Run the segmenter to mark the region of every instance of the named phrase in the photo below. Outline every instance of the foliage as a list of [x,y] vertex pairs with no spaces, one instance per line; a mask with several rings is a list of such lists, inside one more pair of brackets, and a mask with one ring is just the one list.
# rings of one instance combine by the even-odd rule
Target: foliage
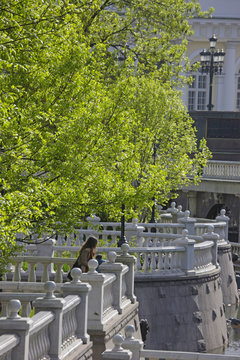
[[[0,113],[0,188],[0,228],[1,252],[6,258],[15,246],[14,233],[28,234],[32,232],[40,233],[57,229],[70,230],[79,219],[92,212],[107,211],[108,215],[114,217],[121,215],[121,203],[125,204],[128,213],[146,206],[151,206],[153,195],[162,204],[168,199],[171,193],[190,181],[187,175],[192,175],[193,180],[197,181],[201,167],[205,165],[209,154],[203,141],[197,150],[195,135],[191,120],[181,102],[179,88],[185,81],[183,74],[190,66],[184,54],[191,30],[187,20],[193,16],[201,15],[198,1],[172,0],[153,1],[145,0],[2,0],[0,7],[0,76],[1,80]],[[153,162],[154,143],[157,148],[157,157]]]

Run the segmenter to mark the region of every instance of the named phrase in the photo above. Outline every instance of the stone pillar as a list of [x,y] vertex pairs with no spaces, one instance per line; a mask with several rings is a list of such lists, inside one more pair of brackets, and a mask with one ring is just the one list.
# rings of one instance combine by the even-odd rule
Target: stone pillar
[[136,303],[136,297],[134,294],[134,280],[135,268],[136,258],[128,253],[129,248],[130,248],[128,244],[122,244],[121,248],[122,252],[122,254],[117,256],[117,260],[123,264],[128,266],[129,270],[127,274],[125,275],[126,277],[126,288],[127,286],[126,292],[126,296],[130,299],[132,303]]
[[127,325],[125,328],[125,339],[123,343],[122,342],[122,347],[131,351],[132,353],[132,360],[139,360],[141,355],[140,354],[140,353],[143,349],[143,341],[134,338],[133,334],[135,331],[135,329],[133,325]]
[[224,69],[224,76],[223,97],[223,107],[224,111],[234,111],[235,109],[235,101],[236,96],[235,91],[235,72],[236,50],[236,44],[233,42],[227,42],[225,50]]
[[87,333],[88,306],[88,301],[89,293],[92,287],[89,284],[81,282],[80,279],[82,272],[79,268],[73,268],[71,272],[72,279],[71,283],[67,283],[63,284],[62,289],[63,296],[65,297],[68,295],[77,295],[81,297],[81,303],[77,306],[76,311],[77,328],[76,333],[77,337],[82,339],[83,343],[85,344],[89,342],[90,337]]
[[197,192],[193,191],[189,191],[187,194],[188,200],[188,208],[192,215],[192,216],[196,216],[197,214]]
[[49,356],[54,359],[60,359],[62,339],[62,330],[63,326],[62,322],[63,318],[63,308],[65,300],[60,298],[56,298],[53,293],[56,287],[56,283],[49,281],[45,283],[44,287],[46,291],[46,294],[44,298],[40,298],[35,300],[33,304],[35,308],[35,312],[37,313],[41,311],[50,311],[54,313],[54,321],[49,324],[49,333],[50,343]]
[[[50,239],[38,245],[37,246],[37,256],[42,257],[53,257],[54,255],[54,245],[56,244],[56,240],[52,239]],[[43,265],[41,264],[37,264],[36,273],[37,276],[41,277],[43,273]],[[53,264],[50,264],[48,267],[48,276],[54,273]]]
[[203,239],[206,241],[212,241],[214,242],[214,246],[212,248],[212,262],[217,268],[219,265],[217,261],[217,242],[219,238],[219,235],[216,233],[214,233],[214,227],[213,225],[209,225],[208,228],[208,232],[203,234]]
[[105,263],[101,264],[101,268],[100,268],[102,273],[112,273],[116,275],[116,279],[113,284],[113,296],[114,294],[113,301],[113,307],[117,310],[119,314],[122,314],[122,310],[123,310],[121,305],[122,301],[122,277],[123,273],[124,265],[120,263],[115,263],[116,258],[117,256],[116,252],[112,251],[108,253],[108,262],[103,262]]
[[195,235],[195,227],[196,219],[190,217],[190,211],[188,210],[187,209],[184,213],[184,217],[183,217],[179,219],[178,218],[178,222],[184,224],[186,229],[188,230],[188,234],[191,235]]
[[123,337],[119,334],[118,334],[113,337],[114,348],[111,350],[107,350],[102,353],[102,360],[132,360],[132,355],[131,351],[124,349],[123,349],[122,345],[124,341]]
[[235,196],[238,200],[238,223],[237,221],[238,229],[238,243],[240,243],[240,194],[235,194]]
[[28,318],[21,318],[18,314],[21,307],[20,301],[16,299],[9,300],[9,307],[8,311],[10,316],[0,318],[0,335],[8,333],[9,334],[13,334],[19,336],[19,342],[17,346],[12,350],[12,359],[17,360],[29,360],[29,333],[30,327],[32,323],[32,320]]
[[141,234],[144,230],[144,227],[137,224],[138,220],[139,219],[133,219],[132,223],[130,224],[126,224],[125,230],[126,240],[133,246],[142,246],[142,238]]
[[197,241],[188,238],[188,230],[184,229],[182,233],[184,237],[174,240],[174,245],[180,246],[184,246],[185,250],[185,252],[183,260],[182,269],[185,271],[186,275],[195,275],[194,264],[194,255],[195,257],[194,250],[194,245],[196,242]]
[[228,241],[228,226],[230,218],[229,217],[224,214],[226,214],[226,210],[225,209],[221,209],[220,214],[220,215],[216,217],[216,221],[220,222],[224,222],[226,223],[225,232],[224,230],[225,241],[229,242]]
[[170,213],[172,216],[172,222],[175,223],[177,222],[177,213],[178,211],[176,207],[176,202],[171,202],[170,208],[167,209],[167,213]]
[[215,99],[214,110],[217,111],[223,111],[224,109],[223,104],[223,100],[224,82],[224,76],[222,75],[215,75],[215,94]]

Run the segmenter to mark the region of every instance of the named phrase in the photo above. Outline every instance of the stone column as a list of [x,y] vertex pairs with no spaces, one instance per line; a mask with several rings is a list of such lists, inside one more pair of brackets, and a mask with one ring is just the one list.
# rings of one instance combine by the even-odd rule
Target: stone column
[[223,100],[224,82],[224,76],[222,75],[215,75],[215,99],[214,110],[217,111],[223,111],[224,109],[223,104]]
[[223,98],[223,107],[224,111],[234,111],[235,109],[235,71],[236,49],[236,44],[233,42],[227,42],[225,50],[224,69],[224,73],[225,73],[224,77]]

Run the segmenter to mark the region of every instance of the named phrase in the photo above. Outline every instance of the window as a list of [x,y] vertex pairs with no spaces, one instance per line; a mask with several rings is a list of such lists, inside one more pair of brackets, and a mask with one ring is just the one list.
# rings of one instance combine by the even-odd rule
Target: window
[[189,85],[188,94],[188,109],[189,111],[194,110],[207,110],[206,102],[207,96],[207,75],[201,74],[193,74],[195,75],[191,75],[193,79],[193,82]]

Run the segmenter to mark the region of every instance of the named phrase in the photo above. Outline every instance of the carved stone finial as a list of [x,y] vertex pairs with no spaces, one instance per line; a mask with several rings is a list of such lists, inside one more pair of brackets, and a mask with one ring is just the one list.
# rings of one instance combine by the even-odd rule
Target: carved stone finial
[[98,261],[94,259],[92,259],[88,261],[89,273],[90,274],[97,273],[96,269],[98,266]]
[[130,246],[126,243],[125,243],[121,245],[122,254],[125,255],[127,255],[130,248]]
[[70,282],[74,283],[78,283],[81,282],[80,277],[81,279],[82,271],[80,268],[73,268],[71,271],[72,281]]
[[56,286],[55,282],[51,281],[47,281],[44,286],[45,291],[46,289],[46,294],[44,298],[47,299],[53,299],[55,298],[54,291],[56,287]]
[[187,238],[189,233],[187,229],[183,229],[182,232],[183,238]]
[[125,336],[127,340],[131,340],[134,339],[133,335],[135,331],[135,329],[133,325],[127,325],[125,328]]
[[114,346],[113,351],[123,351],[123,348],[121,346],[124,340],[122,336],[120,334],[116,334],[113,338],[113,341],[112,339]]
[[21,302],[17,299],[11,299],[8,304],[8,308],[9,314],[8,319],[18,319],[21,317],[18,314],[19,311],[21,307]]
[[110,263],[115,263],[116,258],[117,256],[116,252],[112,251],[111,251],[109,252],[108,253],[108,259]]

